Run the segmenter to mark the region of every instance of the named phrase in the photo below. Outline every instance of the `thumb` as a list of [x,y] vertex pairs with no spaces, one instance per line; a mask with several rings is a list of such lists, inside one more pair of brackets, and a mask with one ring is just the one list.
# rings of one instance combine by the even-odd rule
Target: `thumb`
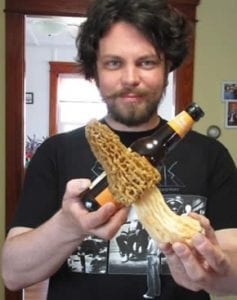
[[91,182],[89,179],[85,178],[81,178],[79,179],[73,179],[69,181],[68,182],[66,186],[66,193],[68,197],[78,197],[83,192],[90,186]]

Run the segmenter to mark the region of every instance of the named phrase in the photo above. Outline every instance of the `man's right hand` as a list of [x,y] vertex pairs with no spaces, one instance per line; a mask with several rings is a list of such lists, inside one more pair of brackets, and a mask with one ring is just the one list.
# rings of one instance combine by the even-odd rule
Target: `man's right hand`
[[128,208],[122,207],[124,208],[119,209],[111,202],[104,205],[96,211],[92,212],[88,212],[84,207],[80,201],[80,195],[83,191],[87,189],[91,182],[87,179],[74,179],[69,181],[66,187],[66,191],[63,198],[62,209],[62,213],[67,221],[71,232],[74,231],[76,236],[81,235],[83,236],[92,234],[104,239],[111,239],[116,233],[120,227],[126,220],[128,212]]
[[128,212],[128,208],[124,208],[118,209],[113,203],[108,203],[94,212],[88,212],[80,202],[80,194],[89,186],[90,181],[86,179],[74,179],[68,182],[62,202],[62,206],[60,210],[47,221],[43,224],[36,228],[20,227],[14,227],[9,232],[3,247],[2,254],[2,275],[5,285],[11,290],[16,290],[21,289],[47,279],[55,273],[79,245],[83,240],[86,235],[95,235],[104,239],[111,239],[126,220]]

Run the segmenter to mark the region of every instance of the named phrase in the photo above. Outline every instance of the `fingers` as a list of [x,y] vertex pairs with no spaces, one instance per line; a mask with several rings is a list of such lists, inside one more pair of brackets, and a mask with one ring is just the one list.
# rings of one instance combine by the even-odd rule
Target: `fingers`
[[191,247],[185,244],[177,242],[172,245],[168,244],[159,244],[159,248],[165,255],[171,272],[174,279],[178,284],[194,291],[202,289],[209,291],[211,291],[217,279],[224,278],[229,273],[231,268],[228,256],[224,252],[219,245],[217,237],[207,218],[192,213],[191,216],[199,221],[205,231],[205,235],[197,233],[192,239]]
[[181,243],[176,243],[173,245],[173,249],[175,254],[180,261],[184,268],[185,274],[186,272],[188,276],[192,281],[196,282],[201,281],[203,277],[205,272],[203,264],[203,260],[199,257],[201,256],[196,255],[195,251],[191,251],[191,249],[187,246]]
[[192,243],[195,248],[198,252],[205,260],[204,266],[208,266],[215,272],[221,275],[223,275],[227,273],[229,269],[229,262],[226,256],[219,245],[214,229],[212,228],[209,220],[205,217],[201,215],[198,215],[194,213],[191,213],[190,216],[195,217],[193,218],[198,219],[205,231],[205,236],[200,234],[195,235],[192,240]]
[[91,218],[91,220],[89,220],[91,228],[90,233],[91,233],[106,239],[111,239],[116,233],[123,223],[126,221],[129,209],[125,207],[122,208],[118,210],[118,208],[112,203],[108,203],[104,205],[101,208],[95,212],[92,212],[87,215],[88,219]]
[[194,213],[191,213],[188,215],[199,221],[204,230],[205,234],[205,235],[214,245],[218,245],[218,243],[215,232],[211,226],[210,222],[205,216]]
[[[191,249],[187,246],[183,244],[179,243],[175,243],[173,246],[174,255],[178,256],[176,257],[178,262],[178,258],[182,264],[187,275],[192,281],[203,285],[205,281],[209,281],[210,276],[222,276],[226,274],[230,269],[230,265],[228,260],[226,256],[219,246],[213,245],[204,235],[198,234],[193,237],[192,242],[194,249]],[[174,263],[174,260],[171,262]]]
[[210,267],[213,271],[220,275],[224,275],[228,272],[230,267],[228,258],[225,254],[221,249],[217,242],[216,243],[216,244],[211,243],[211,241],[202,235],[198,234],[193,237],[193,238],[192,242],[195,248],[202,256],[205,260],[205,265]]
[[[187,246],[183,244],[179,243],[175,243],[173,246],[169,244],[160,244],[160,249],[164,254],[166,257],[172,276],[176,282],[180,285],[193,291],[197,291],[200,290],[200,286],[193,280],[190,277],[186,269],[185,270],[185,265],[182,260],[183,259],[179,257],[178,253],[179,253],[181,257],[186,256],[188,256],[188,252],[189,250]],[[192,270],[195,271],[196,273],[196,270]],[[193,262],[192,265],[193,267]]]
[[170,250],[170,254],[167,255],[167,260],[173,277],[176,282],[180,285],[193,291],[198,291],[206,288],[209,284],[212,277],[214,273],[209,267],[209,266],[205,264],[202,258],[197,254],[195,249],[190,249],[187,245],[180,243],[174,243],[172,247],[173,253]]
[[88,227],[93,228],[97,228],[95,227],[101,226],[109,220],[115,213],[117,209],[116,206],[112,203],[108,203],[104,205],[97,210],[89,213],[88,211],[87,217]]
[[111,239],[125,221],[128,213],[128,209],[126,208],[119,209],[111,202],[104,205],[97,210],[93,212],[88,212],[83,206],[80,202],[80,196],[89,186],[91,182],[87,179],[72,179],[67,184],[62,206],[66,214],[69,219],[73,220],[73,224],[78,228],[78,232],[85,234],[93,234],[105,239]]

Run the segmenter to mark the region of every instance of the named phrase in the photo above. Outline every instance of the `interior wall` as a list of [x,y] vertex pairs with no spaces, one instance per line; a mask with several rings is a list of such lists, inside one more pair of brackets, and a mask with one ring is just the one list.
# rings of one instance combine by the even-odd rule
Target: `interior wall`
[[[62,46],[61,47],[26,45],[26,88],[26,92],[33,92],[34,98],[34,103],[32,104],[26,105],[26,136],[32,137],[35,135],[38,139],[42,139],[44,137],[48,137],[49,133],[49,69],[50,71],[49,61],[62,61],[66,62],[69,61],[74,62],[75,52],[75,48]],[[39,82],[39,77],[41,79]]]
[[195,129],[205,134],[208,127],[213,124],[219,126],[221,130],[221,135],[219,139],[229,150],[237,165],[237,128],[225,128],[225,104],[221,99],[221,85],[223,81],[237,81],[237,61],[236,57],[237,49],[237,41],[236,36],[237,20],[236,16],[237,8],[237,0],[201,0],[197,10],[196,44],[195,57],[194,88],[194,100],[201,105],[206,113],[205,117],[195,125]]
[[[205,134],[208,127],[213,124],[219,126],[221,130],[221,135],[219,140],[228,148],[237,165],[237,145],[236,141],[237,135],[237,128],[225,128],[225,104],[221,100],[221,85],[222,81],[231,80],[237,80],[237,61],[236,57],[237,49],[237,41],[236,37],[237,20],[236,16],[237,6],[237,0],[201,0],[197,10],[197,16],[198,22],[196,28],[196,41],[194,75],[194,100],[205,110],[206,115],[201,121],[196,123],[195,129]],[[229,297],[214,297],[213,295],[212,300],[237,300],[237,296]]]
[[[5,160],[5,25],[3,9],[5,4],[4,0],[0,0],[0,245],[2,245],[5,233],[5,175],[5,164],[4,166]],[[4,291],[3,284],[0,278],[0,299],[4,299]]]

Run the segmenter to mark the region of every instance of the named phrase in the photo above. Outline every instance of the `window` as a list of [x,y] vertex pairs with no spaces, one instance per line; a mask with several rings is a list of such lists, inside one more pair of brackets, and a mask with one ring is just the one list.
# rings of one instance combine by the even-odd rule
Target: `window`
[[58,80],[58,107],[57,124],[57,128],[58,132],[65,132],[84,125],[93,118],[100,119],[105,115],[107,111],[104,103],[101,98],[100,94],[96,86],[95,82],[90,82],[86,80],[79,74],[60,74]]

